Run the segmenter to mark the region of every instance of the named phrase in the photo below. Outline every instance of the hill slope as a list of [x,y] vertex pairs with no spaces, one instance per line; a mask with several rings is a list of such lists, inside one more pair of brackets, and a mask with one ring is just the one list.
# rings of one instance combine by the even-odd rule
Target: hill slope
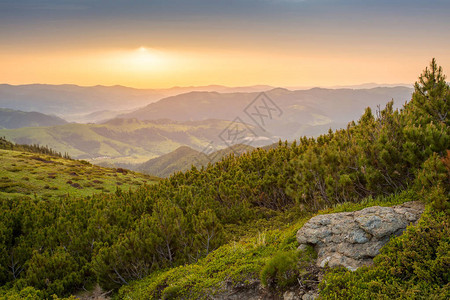
[[255,149],[251,146],[245,145],[236,145],[210,153],[202,153],[186,146],[181,147],[172,152],[150,160],[135,167],[134,170],[147,174],[151,174],[160,177],[167,177],[176,172],[183,172],[189,170],[193,166],[200,168],[203,166],[207,166],[209,163],[213,164],[221,160],[225,156],[230,154],[239,155],[247,151]]
[[[319,292],[319,282],[327,270],[315,266],[316,255],[311,247],[303,251],[297,251],[296,233],[312,216],[340,212],[350,212],[377,205],[384,206],[399,204],[412,199],[410,194],[405,193],[402,195],[376,201],[368,201],[363,204],[350,204],[338,206],[315,214],[306,214],[292,224],[280,225],[278,229],[265,231],[222,246],[197,262],[156,273],[121,288],[118,294],[118,299],[204,299],[205,297],[217,299],[283,299],[284,294],[291,295],[291,299],[300,299]],[[400,297],[407,283],[401,281],[401,276],[391,276],[392,282],[385,283],[381,277],[375,278],[370,269],[363,268],[355,273],[341,269],[331,271],[325,276],[334,284],[322,285],[324,299],[357,299],[369,291],[370,300],[382,297],[367,286],[362,277],[366,275],[381,286],[389,286],[396,299]],[[389,251],[397,250],[398,243],[407,241],[412,250],[423,259],[417,262],[422,266],[444,259],[446,254],[420,246],[412,237],[419,232],[423,240],[435,247],[440,243],[424,233],[446,219],[440,215],[437,221],[421,224],[409,229],[404,235],[389,242],[384,248],[373,269],[382,269],[383,259],[393,268],[397,267]],[[398,249],[397,257],[407,259],[409,249]],[[430,294],[445,293],[445,288],[436,284]],[[449,228],[441,228],[442,232],[437,233],[442,240],[449,233]],[[351,284],[353,289],[342,288],[341,284]],[[430,219],[434,216],[427,212],[423,218]],[[440,269],[440,275],[446,271]],[[353,292],[359,288],[358,294]],[[414,286],[414,281],[408,283]],[[417,288],[415,293],[420,294]]]
[[66,159],[59,157],[20,151],[0,149],[0,198],[9,197],[20,197],[25,195],[47,199],[50,198],[58,198],[70,196],[90,196],[95,193],[114,192],[118,186],[126,190],[137,187],[144,184],[152,184],[158,182],[157,178],[125,170],[104,168],[81,161]]
[[49,126],[62,125],[67,123],[66,121],[58,117],[44,114],[36,112],[26,112],[0,108],[0,128],[10,129],[26,127],[32,127]]
[[191,165],[195,163],[195,160],[201,157],[202,153],[186,146],[182,146],[167,154],[162,155],[137,166],[136,169],[140,172],[148,174],[153,174],[160,177],[168,177],[173,173],[177,171],[185,171],[190,168]]

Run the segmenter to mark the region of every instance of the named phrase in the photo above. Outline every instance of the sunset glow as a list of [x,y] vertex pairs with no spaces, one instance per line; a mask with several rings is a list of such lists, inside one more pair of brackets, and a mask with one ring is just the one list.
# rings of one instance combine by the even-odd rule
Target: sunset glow
[[[241,1],[232,9],[220,1],[214,4],[196,1],[190,4],[179,2],[179,10],[167,11],[160,1],[128,7],[125,2],[105,12],[102,6],[83,2],[76,6],[62,4],[53,6],[52,2],[38,1],[46,4],[25,7],[10,1],[0,3],[0,33],[2,40],[0,51],[0,70],[0,82],[12,84],[43,83],[56,84],[70,83],[82,85],[121,85],[144,88],[217,84],[236,86],[266,84],[277,86],[295,87],[350,85],[370,82],[387,83],[412,83],[424,64],[434,56],[445,69],[450,69],[450,40],[446,28],[450,5],[440,1],[424,4],[414,1],[406,6],[398,4],[364,4],[347,1],[274,1]],[[107,12],[116,17],[109,17]]]

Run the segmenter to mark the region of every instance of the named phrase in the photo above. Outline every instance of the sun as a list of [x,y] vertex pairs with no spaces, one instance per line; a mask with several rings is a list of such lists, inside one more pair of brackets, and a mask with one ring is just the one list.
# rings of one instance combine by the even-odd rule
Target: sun
[[131,68],[145,70],[159,68],[163,62],[163,58],[161,54],[157,51],[153,49],[142,46],[135,50],[131,52],[128,58],[129,62]]
[[177,72],[184,61],[178,53],[170,49],[150,47],[143,45],[139,45],[139,47],[126,47],[99,51],[95,61],[102,68],[107,71],[109,76],[115,76],[121,79],[124,84],[135,87],[138,86],[145,87],[152,86],[157,83],[166,86],[168,80],[172,80],[174,72]]
[[148,51],[146,47],[142,46],[138,48],[138,51],[142,53],[147,53]]

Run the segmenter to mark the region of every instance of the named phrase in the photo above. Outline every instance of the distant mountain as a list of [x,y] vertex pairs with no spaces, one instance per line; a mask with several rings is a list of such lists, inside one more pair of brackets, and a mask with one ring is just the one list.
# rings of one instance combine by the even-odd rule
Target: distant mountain
[[118,86],[113,86],[109,87],[103,86],[83,87],[75,85],[48,85],[42,84],[20,85],[16,86],[4,84],[0,86],[0,107],[23,110],[30,110],[63,116],[70,121],[77,121],[77,116],[103,110],[123,110],[140,107],[157,100],[166,95],[153,90],[142,90]]
[[166,118],[179,121],[188,121],[203,120],[207,118],[214,118],[228,120],[233,120],[238,117],[247,123],[252,124],[277,135],[283,139],[292,140],[304,135],[315,136],[331,128],[335,129],[346,126],[348,120],[358,119],[366,107],[370,106],[375,110],[379,104],[382,108],[390,99],[395,99],[395,107],[399,107],[411,98],[412,89],[405,87],[379,87],[370,89],[329,89],[315,88],[307,90],[292,91],[280,88],[273,89],[265,93],[268,99],[256,92],[248,93],[191,92],[166,98],[130,113],[121,115],[122,118],[136,118],[142,120],[152,120],[162,118]]
[[[229,121],[219,120],[211,120],[180,122],[167,120],[147,121],[140,121],[136,119],[114,119],[102,124],[78,124],[74,123],[57,126],[13,129],[0,129],[0,135],[16,143],[25,144],[38,144],[50,147],[58,152],[67,153],[73,158],[91,160],[96,163],[114,163],[119,162],[124,163],[141,163],[153,158],[170,152],[182,146],[186,145],[198,151],[203,151],[209,147],[215,151],[237,143],[227,139],[236,124]],[[271,144],[277,139],[269,134],[253,126],[240,124],[254,135],[244,136],[238,141],[259,145]]]
[[133,169],[142,173],[149,174],[160,177],[167,177],[176,172],[182,171],[183,172],[191,168],[192,165],[198,168],[209,165],[207,163],[215,163],[224,157],[232,153],[236,155],[240,155],[245,152],[253,150],[253,146],[239,144],[241,145],[236,145],[219,150],[209,154],[197,151],[189,147],[185,146],[180,147],[174,151],[148,161],[136,167]]
[[[0,107],[10,108],[15,110],[34,111],[61,116],[68,121],[83,122],[93,122],[96,120],[86,119],[85,115],[95,112],[108,110],[115,111],[134,109],[145,106],[162,98],[183,93],[194,91],[210,91],[233,92],[245,92],[264,91],[273,88],[269,86],[229,87],[216,85],[195,87],[177,87],[165,89],[138,89],[121,86],[94,86],[88,87],[73,85],[52,85],[42,84],[16,85],[0,84]],[[108,117],[111,118],[116,117],[113,115]]]
[[120,115],[134,111],[135,110],[100,110],[102,111],[97,111],[90,113],[76,116],[71,118],[76,118],[76,122],[79,123],[103,123],[107,121],[115,118],[119,115]]
[[405,83],[389,84],[383,84],[375,83],[371,82],[373,83],[366,83],[354,85],[342,85],[329,87],[329,88],[336,89],[348,88],[351,89],[368,89],[382,87],[406,87],[411,88],[415,85],[411,83],[409,84]]
[[211,92],[232,93],[236,93],[241,92],[239,93],[254,92],[261,92],[270,90],[275,88],[275,87],[267,85],[241,86],[243,87],[231,87],[220,85],[209,85],[205,86],[201,86],[179,87],[173,87],[173,88],[158,90],[165,94],[172,95],[176,95],[195,91],[204,92]]
[[62,125],[67,123],[66,121],[58,117],[44,114],[37,112],[27,112],[0,108],[0,128],[11,129],[26,127],[32,127],[49,126]]

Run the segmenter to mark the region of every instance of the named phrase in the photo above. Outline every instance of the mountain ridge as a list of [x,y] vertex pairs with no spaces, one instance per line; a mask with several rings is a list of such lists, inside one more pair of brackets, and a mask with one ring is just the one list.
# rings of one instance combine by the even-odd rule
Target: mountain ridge
[[[413,89],[404,87],[386,88],[381,87],[370,89],[336,89],[313,88],[308,90],[291,91],[283,88],[274,88],[264,93],[268,105],[278,109],[280,114],[265,118],[264,128],[283,139],[292,140],[304,135],[313,136],[330,128],[335,129],[341,128],[347,125],[348,120],[359,118],[367,106],[371,107],[376,110],[378,106],[384,106],[389,99],[395,99],[395,107],[398,108],[410,98]],[[191,92],[168,97],[127,114],[121,114],[119,118],[136,118],[142,120],[150,120],[160,118],[166,118],[178,121],[199,120],[205,119],[205,114],[210,118],[214,118],[233,121],[237,116],[250,125],[258,121],[251,117],[257,104],[261,105],[261,93],[230,93],[208,92]]]
[[78,121],[89,122],[94,120],[87,120],[83,117],[91,113],[103,110],[126,110],[135,109],[169,96],[187,92],[194,90],[211,90],[215,89],[223,91],[263,91],[273,87],[260,85],[244,87],[210,86],[188,87],[175,87],[163,89],[141,89],[117,85],[111,86],[98,85],[94,86],[81,86],[73,84],[63,84],[59,85],[45,84],[28,84],[22,85],[0,84],[0,106],[11,109],[28,111],[33,110],[43,113],[55,114],[64,118],[70,121]]
[[34,111],[28,112],[23,111],[4,108],[0,108],[0,129],[13,129],[25,127],[40,127],[61,125],[69,123],[65,120],[56,116],[49,115]]

